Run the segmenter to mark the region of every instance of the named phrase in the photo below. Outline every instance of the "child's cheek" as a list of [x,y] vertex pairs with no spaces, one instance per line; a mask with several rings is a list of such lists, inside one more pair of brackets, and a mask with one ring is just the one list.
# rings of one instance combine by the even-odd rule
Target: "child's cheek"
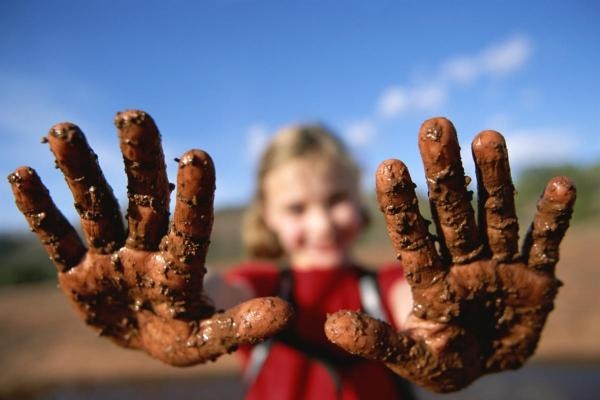
[[303,233],[302,227],[299,221],[295,218],[284,218],[281,222],[280,228],[278,234],[278,238],[281,245],[287,253],[291,253],[301,247],[303,242]]
[[333,211],[333,215],[336,225],[343,235],[343,236],[351,238],[358,234],[362,226],[362,217],[358,206],[351,202],[344,202],[335,207]]

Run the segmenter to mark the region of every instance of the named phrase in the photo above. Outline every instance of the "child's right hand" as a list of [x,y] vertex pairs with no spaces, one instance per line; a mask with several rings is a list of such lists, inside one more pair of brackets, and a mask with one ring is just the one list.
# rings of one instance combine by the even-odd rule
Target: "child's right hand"
[[203,294],[204,263],[213,219],[213,201],[215,185],[214,167],[208,154],[198,150],[187,151],[179,161],[176,206],[172,223],[169,229],[169,199],[172,188],[167,179],[159,132],[151,117],[144,112],[132,110],[119,113],[115,120],[118,130],[128,178],[128,232],[126,236],[117,201],[101,172],[94,154],[78,127],[67,122],[52,127],[46,139],[73,194],[88,247],[84,245],[77,233],[56,207],[35,171],[28,167],[20,167],[9,175],[17,206],[41,241],[57,268],[60,286],[88,324],[120,345],[143,350],[152,356],[169,364],[181,366],[201,363],[232,351],[240,344],[257,342],[276,333],[286,325],[291,315],[290,305],[278,298],[259,298],[243,303],[224,312],[216,312],[211,300]]

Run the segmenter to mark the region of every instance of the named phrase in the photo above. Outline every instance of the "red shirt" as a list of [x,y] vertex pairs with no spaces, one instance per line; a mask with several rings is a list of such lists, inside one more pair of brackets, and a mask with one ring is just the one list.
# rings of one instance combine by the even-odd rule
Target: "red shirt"
[[[327,314],[343,309],[352,310],[361,310],[361,301],[358,287],[361,271],[357,266],[331,269],[303,271],[291,270],[292,291],[291,296],[296,314],[290,328],[276,338],[272,343],[269,354],[247,394],[247,399],[381,399],[402,399],[406,389],[406,383],[401,383],[398,378],[381,363],[367,360],[349,354],[327,340],[323,329]],[[250,285],[258,297],[279,295],[281,273],[276,265],[264,263],[246,263],[232,270],[225,277],[231,283],[242,281]],[[381,269],[377,275],[383,308],[388,317],[388,321],[392,321],[387,300],[390,287],[403,277],[402,269],[397,265]],[[252,346],[243,346],[239,352],[246,368]]]

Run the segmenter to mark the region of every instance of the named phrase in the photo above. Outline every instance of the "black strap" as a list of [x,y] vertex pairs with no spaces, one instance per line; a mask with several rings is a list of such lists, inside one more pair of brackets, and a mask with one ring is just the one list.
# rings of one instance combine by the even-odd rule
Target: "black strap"
[[361,304],[362,308],[366,313],[375,318],[389,323],[389,321],[384,310],[381,300],[380,290],[376,275],[371,272],[361,270],[361,275],[359,281],[359,291]]

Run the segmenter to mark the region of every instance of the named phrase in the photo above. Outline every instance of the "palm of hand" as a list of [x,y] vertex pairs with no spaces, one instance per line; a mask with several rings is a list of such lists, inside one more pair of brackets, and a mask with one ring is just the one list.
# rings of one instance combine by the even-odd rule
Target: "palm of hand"
[[[415,309],[405,325],[406,333],[415,342],[402,345],[415,347],[401,356],[402,366],[398,365],[398,359],[389,367],[424,386],[439,391],[451,391],[464,387],[482,374],[520,367],[534,351],[547,316],[551,309],[559,284],[557,280],[549,276],[541,276],[523,263],[498,263],[492,260],[480,260],[470,263],[451,267],[449,273],[432,286],[415,291]],[[419,361],[406,355],[419,351]]]
[[290,305],[278,298],[254,299],[223,312],[216,312],[212,303],[203,293],[202,284],[205,273],[204,263],[213,221],[214,168],[208,154],[198,150],[186,152],[179,161],[177,200],[172,224],[169,228],[169,198],[172,188],[167,179],[158,130],[149,115],[139,111],[128,111],[118,114],[116,120],[128,178],[128,230],[127,237],[116,201],[98,166],[96,158],[78,127],[65,123],[54,126],[46,139],[73,194],[89,249],[82,242],[77,233],[56,207],[34,170],[22,166],[9,176],[18,207],[42,242],[58,270],[60,285],[87,323],[122,346],[142,349],[154,357],[172,365],[189,365],[212,360],[244,343],[253,343],[276,333],[286,325],[291,315]]
[[418,138],[425,168],[433,217],[438,232],[439,250],[419,211],[412,181],[404,164],[396,159],[383,162],[377,173],[377,194],[393,245],[402,261],[413,296],[413,310],[402,332],[395,332],[393,328],[364,314],[344,311],[331,315],[326,324],[326,333],[330,340],[352,353],[385,362],[393,371],[431,390],[443,392],[458,390],[484,374],[519,367],[534,351],[560,283],[554,276],[554,267],[558,259],[558,246],[566,230],[575,198],[575,189],[565,177],[554,178],[548,185],[538,204],[538,211],[520,254],[518,250],[518,224],[515,216],[512,185],[504,140],[498,132],[484,131],[473,141],[473,152],[477,169],[479,200],[479,224],[475,223],[461,163],[458,143],[454,127],[446,119],[432,119],[423,124]]

